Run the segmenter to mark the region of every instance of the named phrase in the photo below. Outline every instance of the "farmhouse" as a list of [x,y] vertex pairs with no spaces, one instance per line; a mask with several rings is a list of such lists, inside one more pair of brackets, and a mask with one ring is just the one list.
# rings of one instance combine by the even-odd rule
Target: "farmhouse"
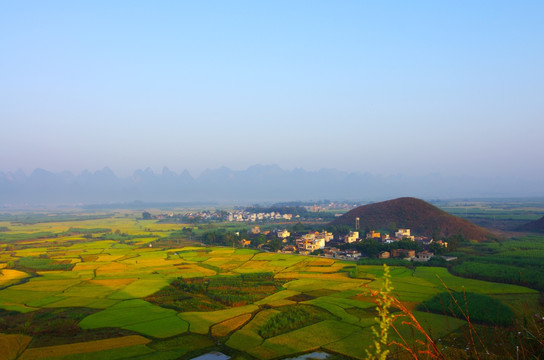
[[415,258],[413,259],[414,261],[425,262],[429,261],[434,255],[434,253],[429,251],[423,251],[417,253]]
[[395,238],[398,239],[402,239],[407,238],[413,241],[414,241],[414,236],[410,235],[410,229],[402,229],[402,228],[395,232]]
[[324,243],[321,243],[321,241],[316,239],[312,239],[302,238],[296,240],[297,249],[300,251],[306,251],[310,252],[315,251],[315,250],[324,248]]
[[284,239],[290,236],[290,232],[288,230],[284,229],[285,230],[278,230],[277,233],[277,237],[279,238]]
[[295,246],[291,245],[286,245],[288,246],[284,246],[281,250],[281,252],[286,253],[293,253],[297,251],[297,248]]
[[422,236],[416,236],[414,240],[419,243],[420,243],[425,246],[427,246],[433,243],[433,239],[428,237]]
[[403,249],[394,249],[391,251],[391,255],[392,257],[401,258],[412,258],[416,256],[415,250]]
[[243,239],[239,241],[240,245],[245,246],[249,246],[251,243],[251,241],[249,240]]
[[346,257],[351,258],[358,258],[362,256],[362,255],[359,251],[355,250],[346,250],[345,253]]
[[386,251],[383,251],[379,253],[379,258],[381,259],[385,259],[390,258],[390,253]]
[[324,230],[320,233],[316,231],[317,232],[311,232],[297,239],[296,240],[296,244],[299,251],[314,251],[318,249],[324,249],[327,242],[333,239],[333,234]]
[[359,240],[359,232],[357,231],[350,231],[350,233],[345,236],[344,237],[344,242],[347,243],[351,243],[355,242]]
[[326,248],[323,250],[323,254],[326,256],[330,257],[330,256],[334,257],[340,250],[339,249],[334,247],[329,247],[331,248]]

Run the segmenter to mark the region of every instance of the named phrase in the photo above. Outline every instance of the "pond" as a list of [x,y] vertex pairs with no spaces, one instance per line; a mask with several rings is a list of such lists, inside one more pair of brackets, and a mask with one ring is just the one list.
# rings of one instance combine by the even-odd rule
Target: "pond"
[[[297,357],[293,358],[288,358],[284,360],[323,360],[328,359],[331,355],[325,352],[317,351],[310,353],[301,355]],[[216,351],[213,351],[191,359],[192,360],[226,360],[230,359],[230,356],[224,354]]]
[[231,357],[220,352],[214,351],[202,355],[191,359],[192,360],[227,360]]
[[329,354],[325,352],[317,351],[318,352],[314,352],[306,354],[301,355],[295,358],[290,358],[285,360],[321,360],[326,359],[330,357],[330,354]]

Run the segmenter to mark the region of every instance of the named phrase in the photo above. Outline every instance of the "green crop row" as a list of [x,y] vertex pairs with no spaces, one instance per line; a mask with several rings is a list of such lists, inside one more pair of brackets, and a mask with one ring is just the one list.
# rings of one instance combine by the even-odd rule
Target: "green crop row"
[[418,306],[418,310],[453,316],[460,319],[465,319],[475,323],[494,325],[509,326],[514,324],[514,313],[510,308],[490,296],[486,295],[467,292],[443,292],[435,296],[431,299],[423,302]]

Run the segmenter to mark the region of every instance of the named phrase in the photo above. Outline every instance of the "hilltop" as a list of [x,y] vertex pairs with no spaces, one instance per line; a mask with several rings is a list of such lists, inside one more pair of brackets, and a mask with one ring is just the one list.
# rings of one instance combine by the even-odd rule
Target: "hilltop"
[[516,228],[516,230],[520,231],[537,232],[544,233],[544,215],[543,217],[537,220],[527,223]]
[[354,226],[356,217],[360,218],[360,229],[376,229],[410,228],[413,234],[424,236],[428,236],[449,237],[453,235],[460,234],[471,240],[483,241],[497,237],[485,229],[475,225],[468,221],[449,214],[442,210],[420,199],[408,197],[404,197],[392,200],[360,206],[346,213],[331,223],[331,225],[347,225]]

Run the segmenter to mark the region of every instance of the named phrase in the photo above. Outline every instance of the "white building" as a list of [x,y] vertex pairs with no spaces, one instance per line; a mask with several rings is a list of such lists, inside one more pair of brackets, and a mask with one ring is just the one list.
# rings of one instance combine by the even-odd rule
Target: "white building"
[[349,234],[344,236],[344,242],[347,243],[351,243],[355,242],[359,240],[359,232],[357,231],[350,231],[350,233]]
[[280,238],[286,238],[290,236],[290,232],[288,230],[284,229],[285,230],[279,230],[277,233],[277,237]]
[[414,236],[411,236],[410,233],[410,229],[400,229],[396,232],[395,233],[395,238],[399,239],[408,238],[413,241],[414,240]]

